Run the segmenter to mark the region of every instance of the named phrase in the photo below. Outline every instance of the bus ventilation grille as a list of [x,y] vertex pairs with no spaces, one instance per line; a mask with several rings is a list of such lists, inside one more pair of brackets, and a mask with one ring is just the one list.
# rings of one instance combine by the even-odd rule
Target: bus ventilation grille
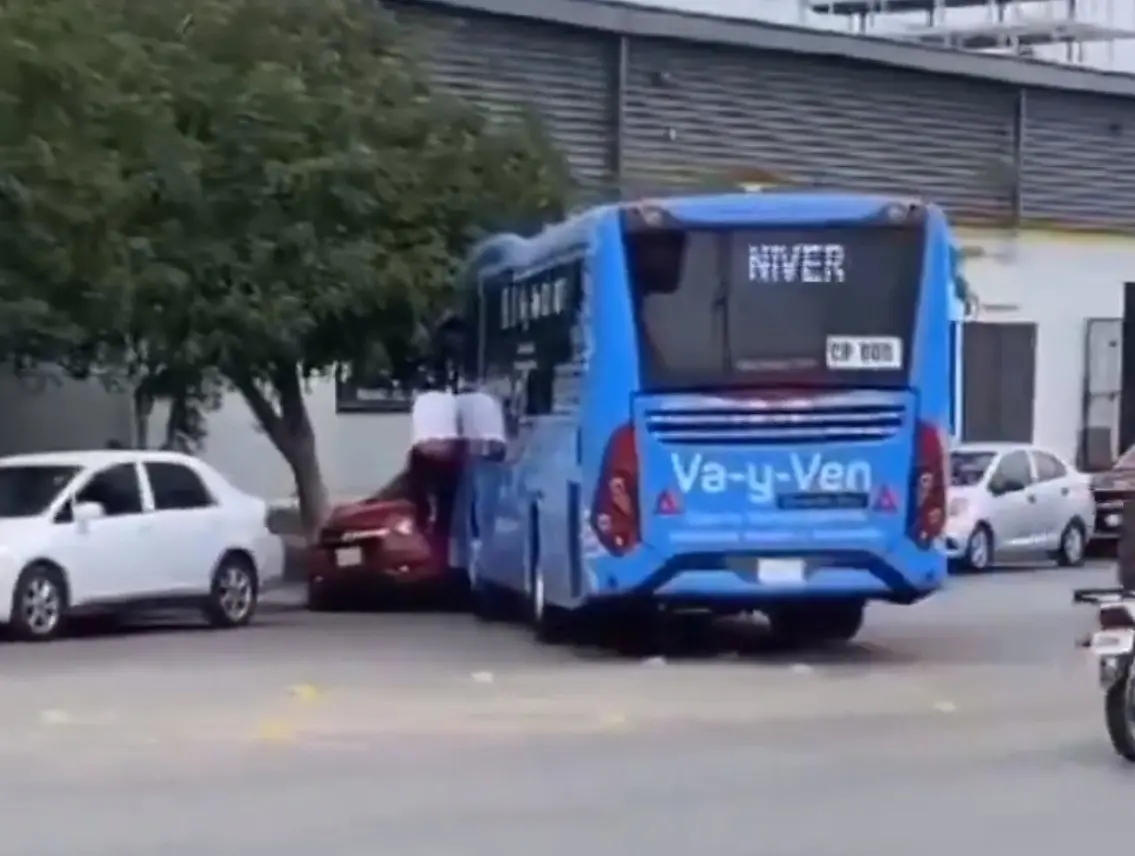
[[672,408],[647,410],[645,420],[647,432],[662,442],[671,445],[777,445],[843,442],[863,442],[884,440],[897,434],[903,423],[905,408],[901,403],[883,403],[838,405],[797,402],[773,404],[765,402],[706,408]]

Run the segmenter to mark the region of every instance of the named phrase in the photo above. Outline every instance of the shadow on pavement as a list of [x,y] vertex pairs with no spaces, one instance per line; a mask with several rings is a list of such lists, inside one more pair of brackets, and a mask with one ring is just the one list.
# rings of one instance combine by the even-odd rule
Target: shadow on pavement
[[661,658],[672,662],[721,661],[758,661],[762,664],[821,666],[871,666],[917,662],[916,658],[876,646],[853,643],[821,644],[807,649],[785,646],[769,634],[767,624],[760,618],[711,620],[701,617],[676,616],[658,620],[650,627],[635,628],[634,632],[607,634],[572,649],[577,658],[593,661]]

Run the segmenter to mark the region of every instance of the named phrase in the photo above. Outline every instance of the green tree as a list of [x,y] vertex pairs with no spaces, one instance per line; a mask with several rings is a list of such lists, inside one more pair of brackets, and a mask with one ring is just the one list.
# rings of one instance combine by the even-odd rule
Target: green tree
[[358,359],[388,365],[393,372],[422,346],[417,334],[450,299],[460,256],[481,231],[502,224],[557,216],[563,209],[567,170],[530,117],[508,125],[492,122],[461,101],[432,88],[391,18],[364,0],[171,0],[157,4],[128,0],[8,0],[0,9],[0,177],[1,240],[19,247],[10,258],[0,246],[0,286],[44,316],[32,330],[58,353],[60,344],[83,344],[84,361],[117,361],[148,376],[183,375],[192,387],[212,372],[236,388],[293,472],[305,528],[312,533],[325,514],[327,499],[303,392],[308,381]]

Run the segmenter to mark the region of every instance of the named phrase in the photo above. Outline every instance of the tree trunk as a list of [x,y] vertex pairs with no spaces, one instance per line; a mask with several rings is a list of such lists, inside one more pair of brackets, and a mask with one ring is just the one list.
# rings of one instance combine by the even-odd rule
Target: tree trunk
[[304,536],[310,541],[316,540],[320,529],[329,514],[329,501],[318,458],[316,439],[303,396],[299,376],[294,366],[288,366],[277,371],[272,379],[272,386],[279,404],[278,411],[261,388],[249,378],[232,377],[233,383],[244,398],[262,428],[286,461],[293,474],[299,506],[300,518]]
[[319,531],[329,512],[329,501],[318,458],[314,434],[308,422],[303,436],[291,436],[292,452],[287,458],[293,473],[299,505],[300,517],[304,535],[312,543],[318,538]]
[[184,394],[174,395],[170,400],[169,410],[166,423],[164,447],[170,449],[186,450],[188,444],[183,443],[183,439],[186,434],[187,418],[187,405]]
[[154,398],[150,395],[144,381],[135,386],[133,394],[133,445],[137,448],[144,449],[149,447],[149,421],[153,411]]

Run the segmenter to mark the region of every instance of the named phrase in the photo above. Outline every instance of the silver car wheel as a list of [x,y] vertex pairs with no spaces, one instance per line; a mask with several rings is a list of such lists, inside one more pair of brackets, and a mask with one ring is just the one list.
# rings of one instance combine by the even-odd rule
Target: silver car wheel
[[234,565],[225,568],[220,575],[217,583],[218,589],[218,603],[226,618],[234,622],[242,621],[254,605],[255,587],[249,571],[241,566]]
[[975,569],[983,570],[990,565],[990,545],[988,533],[984,527],[979,527],[971,534],[967,548],[967,561]]
[[56,630],[62,617],[63,609],[63,597],[57,585],[48,577],[35,577],[24,589],[18,607],[23,622],[28,631],[36,636],[49,636]]
[[1078,526],[1074,524],[1070,524],[1065,531],[1061,547],[1065,560],[1071,564],[1075,564],[1079,562],[1083,556],[1085,547],[1083,534]]

